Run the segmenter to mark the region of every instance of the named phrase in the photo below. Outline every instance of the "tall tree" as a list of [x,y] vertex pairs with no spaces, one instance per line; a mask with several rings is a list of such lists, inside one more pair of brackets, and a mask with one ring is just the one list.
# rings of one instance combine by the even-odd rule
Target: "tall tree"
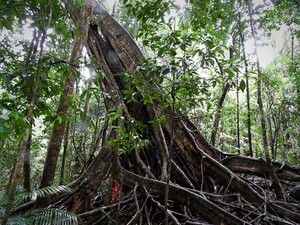
[[[42,178],[40,185],[40,189],[41,188],[52,185],[54,178],[56,169],[57,161],[60,150],[66,123],[66,118],[70,102],[71,94],[72,94],[76,78],[75,74],[79,64],[79,57],[81,56],[82,50],[85,44],[88,29],[88,25],[91,18],[91,14],[93,7],[93,1],[86,1],[84,9],[80,14],[81,18],[76,24],[81,33],[81,35],[75,37],[73,44],[69,61],[70,66],[68,74],[66,79],[64,83],[63,93],[61,94],[57,111],[57,118],[54,122],[51,135],[48,146],[46,158],[45,160]],[[41,199],[37,201],[37,207],[47,204],[46,200],[41,198]]]
[[[20,213],[29,212],[36,206],[48,207],[40,211],[53,210],[58,213],[62,208],[77,214],[83,224],[108,224],[112,223],[129,224],[154,224],[163,222],[173,224],[209,223],[218,224],[255,224],[270,223],[270,217],[273,223],[300,223],[300,217],[295,205],[277,199],[268,185],[270,173],[270,169],[266,161],[231,153],[223,152],[211,145],[204,137],[203,133],[210,133],[209,127],[212,121],[209,108],[218,85],[234,79],[238,68],[230,63],[242,64],[234,59],[228,59],[227,46],[228,33],[226,23],[232,20],[231,15],[233,1],[191,1],[192,10],[185,21],[177,23],[177,19],[167,21],[166,14],[172,7],[170,0],[132,0],[124,1],[126,11],[140,28],[137,37],[138,43],[143,43],[145,52],[149,52],[147,60],[131,36],[104,8],[92,1],[87,1],[85,6],[79,1],[70,1],[65,2],[69,14],[75,25],[77,40],[81,38],[97,74],[93,86],[88,90],[78,81],[78,92],[66,98],[74,97],[68,107],[75,116],[82,115],[83,120],[88,120],[96,96],[97,102],[103,96],[105,118],[98,119],[103,123],[103,132],[97,131],[97,136],[88,137],[96,148],[91,151],[93,154],[86,167],[77,168],[81,175],[75,177],[71,169],[69,186],[74,192],[52,194],[41,204],[42,198],[31,201],[15,209],[11,215],[11,220]],[[271,166],[279,179],[292,183],[300,180],[299,170],[274,161]],[[67,19],[63,22],[56,17],[48,47],[54,46],[64,46],[64,39],[58,31],[73,24]],[[230,117],[223,120],[222,129],[229,134],[229,143],[234,143],[236,127],[235,116],[231,116],[237,107],[234,101],[228,101],[232,111],[227,112]],[[199,110],[208,122],[201,130],[192,123],[188,117],[191,109]],[[54,157],[49,153],[46,161],[51,163],[51,177],[56,171],[58,147]],[[69,122],[71,127],[76,125],[72,119],[56,114],[56,126]],[[61,64],[61,60],[55,58],[61,53],[53,48],[49,62],[50,66]],[[216,58],[224,71],[228,80],[216,73],[217,69]],[[69,146],[72,150],[81,140],[80,132],[73,132],[75,146]],[[7,112],[3,109],[0,113],[0,124],[7,119]],[[74,168],[73,154],[68,154],[66,162],[70,162],[70,168]],[[61,136],[67,141],[68,132],[66,127]],[[74,69],[78,69],[75,62],[66,62]],[[91,17],[87,18],[81,13],[88,11]],[[253,129],[254,137],[259,133],[260,129]],[[57,180],[52,178],[48,185],[55,184]],[[227,95],[227,100],[234,99],[234,95]],[[55,67],[57,75],[63,71]],[[56,91],[56,97],[62,96],[61,92]],[[134,23],[128,22],[128,27],[132,27]],[[215,33],[215,26],[221,31]],[[45,95],[50,98],[52,91]],[[226,147],[233,152],[235,148]],[[200,76],[205,72],[204,79]],[[87,7],[90,2],[93,6]],[[41,193],[43,189],[36,192]]]
[[[141,158],[149,160],[140,163],[129,153],[120,156],[120,164],[115,164],[115,172],[112,176],[123,182],[126,187],[134,189],[135,194],[140,186],[142,186],[146,197],[152,199],[152,193],[161,196],[165,195],[166,182],[158,180],[162,174],[161,170],[157,172],[164,164],[157,164],[159,168],[155,167],[156,156],[163,157],[152,148],[162,138],[170,137],[174,134],[174,143],[175,151],[171,151],[175,154],[171,156],[174,161],[174,171],[178,172],[175,180],[180,180],[187,185],[198,186],[199,184],[188,171],[189,170],[203,181],[205,176],[209,176],[214,180],[220,183],[224,182],[231,188],[239,191],[244,198],[251,202],[265,202],[263,198],[245,182],[225,168],[220,162],[219,154],[223,154],[207,143],[199,131],[185,118],[177,118],[173,129],[171,125],[174,116],[163,117],[167,120],[160,124],[164,136],[153,136],[155,125],[150,124],[141,131],[142,137],[148,137],[152,144],[139,153]],[[131,70],[137,59],[144,60],[140,51],[127,32],[101,7],[97,6],[93,12],[100,16],[97,25],[92,26],[89,34],[88,43],[90,53],[94,56],[105,72],[109,81],[103,80],[105,91],[117,86],[120,91],[114,96],[122,106],[119,117],[130,118],[131,124],[135,121],[147,123],[149,122],[149,115],[153,115],[153,109],[157,116],[172,115],[168,108],[161,109],[160,100],[150,103],[143,104],[143,101],[127,101],[119,95],[123,93],[131,87],[140,90],[145,87],[139,83],[127,83],[123,80],[122,72]],[[126,128],[128,132],[135,127],[128,126],[125,120],[125,128],[121,123],[115,126],[116,135],[111,136],[108,140],[114,140],[112,145],[104,145],[99,154],[91,165],[73,185],[78,189],[70,202],[72,209],[80,212],[87,206],[83,200],[88,200],[102,180],[91,179],[91,171],[94,170],[101,179],[107,171],[103,171],[111,162],[111,157],[107,157],[115,152],[116,148],[125,147],[122,141],[126,140],[124,134],[119,132]],[[176,187],[170,182],[169,187],[169,198],[181,204],[188,204],[184,199],[188,199],[189,204],[200,204],[204,206],[197,213],[215,223],[226,222],[224,223],[241,224],[245,222],[240,219],[228,214],[198,195],[193,197],[193,192],[188,192],[184,187],[180,188],[180,197],[176,192]],[[285,211],[292,220],[297,220],[298,215]],[[133,217],[132,221],[136,221],[139,217],[141,211],[139,210]],[[283,208],[271,203],[277,213]],[[172,212],[168,211],[170,219],[177,221]],[[159,88],[152,82],[151,86],[159,93]],[[132,168],[139,168],[136,173],[130,172]],[[137,79],[138,74],[132,72],[131,76]],[[136,94],[143,99],[143,91]],[[145,214],[145,221],[150,220],[149,216]],[[168,149],[170,146],[168,140],[165,140]],[[210,213],[212,207],[215,211],[214,214]],[[182,168],[180,162],[186,162]],[[223,163],[227,160],[222,155]],[[98,27],[103,35],[99,34]],[[138,201],[135,206],[139,208]],[[74,20],[79,19],[74,15]],[[198,165],[201,158],[202,163]],[[162,205],[159,202],[158,207]],[[145,175],[152,178],[144,177]]]
[[[32,138],[32,134],[33,114],[33,109],[37,100],[38,91],[41,74],[41,69],[43,57],[44,52],[43,51],[46,34],[47,30],[45,28],[43,34],[40,32],[38,32],[38,36],[36,30],[33,31],[33,37],[29,49],[28,54],[25,60],[24,73],[28,74],[31,64],[33,64],[34,56],[37,52],[40,44],[40,57],[39,57],[35,80],[32,90],[32,96],[27,96],[27,100],[30,106],[25,119],[29,122],[29,127],[25,129],[23,138],[20,144],[21,144],[22,152],[24,152],[23,172],[24,178],[23,186],[25,191],[30,192],[30,150]],[[31,86],[30,78],[27,74],[27,78],[25,79],[26,85]],[[41,46],[40,41],[42,41]],[[52,14],[51,9],[50,12]],[[43,35],[42,37],[41,39],[41,35]],[[49,22],[48,25],[49,27]]]
[[241,10],[242,6],[241,4],[241,0],[239,0],[238,3],[238,32],[242,49],[242,54],[244,65],[245,70],[246,90],[246,95],[247,115],[247,120],[246,118],[247,124],[247,130],[248,142],[248,146],[249,156],[253,157],[252,141],[251,126],[251,114],[250,97],[249,78],[248,63],[247,56],[246,58],[245,40],[244,36],[243,31],[244,30],[242,25]]
[[[24,185],[26,189],[30,189],[30,185],[29,180],[30,176],[29,163],[30,163],[29,158],[30,145],[31,137],[31,132],[33,120],[33,113],[37,98],[39,85],[40,83],[41,72],[44,54],[44,47],[45,41],[47,37],[47,32],[50,26],[51,21],[52,17],[52,1],[49,2],[50,8],[47,23],[46,22],[44,29],[43,27],[40,43],[40,56],[39,56],[37,69],[32,89],[32,94],[29,100],[29,104],[25,119],[26,119],[28,123],[28,127],[25,128],[22,139],[19,144],[20,152],[13,170],[11,185],[9,196],[8,204],[7,204],[3,218],[2,225],[6,225],[12,208],[15,194],[18,182],[20,178],[23,167],[24,167],[24,173],[25,177],[24,181]],[[30,61],[32,51],[34,51],[34,43],[36,41],[38,45],[39,41],[35,40],[36,37],[34,32],[32,43],[32,47],[30,50],[28,58],[26,67],[28,67],[31,60]],[[25,69],[25,71],[29,69]]]
[[276,194],[278,198],[283,199],[284,199],[283,191],[281,185],[277,176],[273,168],[271,159],[269,151],[268,143],[267,130],[266,121],[263,103],[262,96],[262,76],[259,58],[257,50],[258,46],[257,45],[257,39],[254,24],[252,9],[252,4],[251,0],[247,0],[248,11],[250,19],[250,25],[252,37],[254,41],[254,53],[256,57],[257,77],[257,100],[259,108],[261,125],[262,133],[262,139],[265,157],[269,168],[270,176],[272,180],[274,189]]

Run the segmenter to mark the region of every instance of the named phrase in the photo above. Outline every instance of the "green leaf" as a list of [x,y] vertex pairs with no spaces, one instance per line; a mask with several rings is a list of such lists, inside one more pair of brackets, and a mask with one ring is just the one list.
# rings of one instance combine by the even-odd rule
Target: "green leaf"
[[239,90],[240,90],[244,91],[246,86],[246,84],[244,80],[241,80],[239,86]]
[[164,80],[164,77],[163,76],[159,76],[156,81],[158,85],[159,84],[162,84]]
[[162,56],[165,50],[162,48],[161,47],[158,51],[157,56],[160,57]]
[[233,78],[235,74],[233,70],[232,71],[231,67],[227,67],[229,68],[225,68],[224,71],[224,72],[228,74],[228,78],[229,80]]
[[165,66],[163,66],[162,69],[162,74],[165,75],[169,73],[170,73],[170,68],[169,68]]
[[58,115],[57,115],[55,120],[59,123],[57,124],[61,124],[63,120],[62,116]]

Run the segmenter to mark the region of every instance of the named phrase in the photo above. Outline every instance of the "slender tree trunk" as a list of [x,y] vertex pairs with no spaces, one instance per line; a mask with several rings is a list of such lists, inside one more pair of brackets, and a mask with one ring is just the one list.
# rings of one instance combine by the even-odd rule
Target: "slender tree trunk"
[[[63,138],[64,130],[66,123],[66,118],[69,106],[70,96],[73,91],[73,87],[75,80],[74,74],[76,69],[72,68],[73,71],[69,73],[66,80],[64,84],[64,89],[62,94],[60,98],[59,105],[57,111],[57,116],[61,119],[56,119],[53,126],[48,146],[47,151],[42,178],[40,185],[40,189],[47,186],[51,186],[53,184],[54,176],[56,168],[57,160]],[[75,39],[73,46],[73,51],[79,50],[77,46],[80,45],[78,38]],[[70,64],[75,64],[74,60],[70,60]],[[80,52],[78,55],[82,52],[80,47]],[[77,54],[76,57],[77,59]]]
[[69,135],[70,127],[70,123],[68,120],[66,127],[66,129],[64,139],[63,151],[62,160],[61,168],[60,179],[60,183],[61,185],[64,184],[65,176],[65,167],[66,157],[69,145]]
[[[242,153],[241,152],[240,147],[240,111],[239,94],[239,75],[237,72],[236,79],[236,118],[237,134],[236,139],[237,137],[237,142],[238,154]],[[232,36],[232,48],[230,48],[230,58],[233,58],[234,48],[236,44],[236,37],[234,36]]]
[[295,37],[294,32],[292,25],[290,24],[288,24],[288,28],[290,32],[291,38],[291,59],[293,65],[294,62],[294,35]]
[[272,129],[273,131],[272,126],[272,122],[270,117],[267,117],[266,119],[268,131],[269,135],[268,136],[269,140],[268,141],[270,147],[271,153],[271,158],[274,159],[274,135]]
[[[34,123],[34,119],[31,115],[26,119],[29,123],[29,134],[28,139],[27,141],[24,135],[22,142],[23,141],[27,143],[25,149],[23,149],[24,153],[23,172],[23,187],[26,192],[30,192],[30,153],[32,137],[32,124]],[[29,48],[28,56],[26,57],[25,64],[24,73],[27,74],[30,68],[30,66],[33,62],[34,58],[37,53],[39,45],[40,45],[41,37],[43,35],[40,31],[37,35],[37,33],[35,29],[33,33],[33,38]],[[43,44],[42,44],[40,52],[40,57],[38,61],[38,67],[37,74],[41,73],[40,72],[43,54]],[[32,86],[31,79],[27,76],[25,79],[26,85],[31,86]],[[36,98],[33,96],[34,90],[32,90],[31,95],[32,96],[28,96],[28,104],[32,103],[32,98]],[[40,80],[39,79],[39,75],[38,74],[36,79]]]
[[[47,31],[50,25],[52,17],[52,2],[50,2],[50,10],[48,18],[48,22],[43,31],[40,43],[40,54],[38,62],[37,69],[32,89],[32,95],[28,104],[29,104],[28,110],[25,118],[29,122],[29,126],[25,128],[22,139],[19,144],[20,152],[19,156],[17,157],[17,161],[13,171],[12,180],[10,189],[8,197],[8,202],[6,206],[5,211],[3,216],[2,225],[6,225],[11,212],[16,191],[19,179],[20,179],[23,167],[28,168],[24,171],[26,174],[27,178],[31,175],[26,173],[30,172],[29,167],[29,161],[27,157],[29,156],[30,145],[31,133],[31,128],[33,121],[33,112],[35,104],[38,94],[38,90],[40,81],[41,71],[42,61],[43,63],[44,44],[47,36]],[[26,180],[26,186],[31,184],[28,184],[28,180]],[[35,32],[33,36],[33,39],[35,39]],[[25,159],[26,161],[24,165]]]
[[[64,131],[66,124],[66,118],[69,106],[70,96],[73,92],[75,81],[76,79],[74,74],[78,66],[78,60],[81,55],[82,49],[85,44],[93,7],[92,1],[88,0],[85,3],[85,9],[81,12],[75,12],[80,14],[81,18],[76,25],[80,31],[81,35],[77,36],[74,41],[69,61],[70,65],[70,70],[64,83],[64,88],[62,93],[60,99],[57,111],[57,116],[62,119],[56,119],[54,122],[51,135],[48,146],[41,183],[40,184],[40,188],[53,185],[53,183],[56,169],[57,161],[63,137]],[[36,207],[40,207],[48,204],[49,199],[39,198],[36,203]],[[67,9],[69,6],[69,2],[66,2]]]
[[[252,157],[253,157],[252,137],[251,130],[251,114],[250,97],[249,79],[248,67],[247,69],[248,65],[247,60],[244,55],[245,70],[246,78],[246,90],[247,114],[247,128],[248,140],[249,156]],[[244,51],[243,50],[245,56],[245,49]]]
[[224,86],[222,90],[222,93],[220,98],[218,102],[217,111],[215,115],[215,117],[213,125],[213,129],[210,140],[211,144],[214,145],[216,144],[216,139],[219,127],[219,124],[221,119],[222,111],[222,107],[225,100],[225,98],[227,94],[230,87],[229,83],[227,82]]
[[24,151],[24,157],[23,174],[24,178],[23,185],[24,191],[29,192],[30,192],[31,188],[30,181],[30,171],[31,173],[30,164],[30,152],[32,137],[32,128],[30,128],[28,141],[27,142],[26,151]]
[[[220,119],[221,121],[223,103],[224,103],[226,96],[229,90],[230,86],[229,82],[227,82],[223,85],[222,92],[222,93],[219,99],[217,107],[217,111],[216,111],[214,120],[213,125],[213,129],[211,135],[210,141],[212,145],[215,145],[216,143],[216,139],[219,127]],[[222,67],[216,58],[216,61],[219,67],[219,70],[221,74],[225,81],[225,75]]]
[[237,119],[236,123],[237,127],[237,145],[239,155],[241,153],[240,150],[240,111],[239,94],[239,76],[237,73],[237,78],[236,95],[236,115]]
[[[242,32],[241,21],[241,14],[239,9],[238,13],[238,17],[239,23],[238,30],[241,42],[243,58],[244,62],[245,69],[246,87],[246,93],[247,111],[247,130],[248,142],[248,146],[249,156],[252,157],[253,157],[252,139],[251,130],[251,112],[250,99],[249,80],[248,64],[246,56],[244,36]],[[241,5],[240,0],[239,2],[239,8]]]
[[[230,88],[230,84],[231,83],[227,82],[223,85],[222,92],[222,93],[218,102],[217,111],[215,115],[214,121],[213,124],[213,129],[212,131],[210,140],[212,145],[215,145],[216,143],[216,139],[222,114],[222,110],[225,99],[228,92]],[[217,65],[218,63],[219,70],[225,81],[226,79],[225,74],[222,67],[217,59],[216,58]],[[234,49],[230,47],[229,52],[229,58],[230,60],[233,56]],[[235,44],[235,38],[233,35],[232,43],[233,47]]]
[[278,178],[273,168],[271,158],[269,152],[267,133],[267,130],[266,121],[263,103],[262,98],[262,77],[259,59],[257,50],[257,46],[255,30],[253,22],[251,0],[247,0],[248,10],[250,18],[250,23],[251,33],[254,40],[254,52],[256,57],[257,75],[257,100],[259,108],[261,122],[263,147],[266,160],[267,163],[269,167],[270,175],[276,195],[279,199],[284,199],[281,186]]
[[[275,149],[276,131],[276,124],[275,117],[272,112],[272,110],[274,103],[274,94],[270,85],[269,78],[266,78],[266,82],[268,83],[266,89],[266,93],[268,100],[268,112],[270,112],[267,116],[266,120],[268,131],[269,144],[271,152],[271,156],[274,161],[275,159]],[[274,133],[273,130],[273,125],[274,123]],[[273,120],[273,124],[272,123]],[[280,111],[280,108],[279,109]]]
[[[87,157],[88,153],[86,151],[87,140],[88,130],[88,115],[89,107],[90,103],[91,93],[87,92],[85,97],[84,108],[83,116],[80,121],[81,126],[80,129],[80,142],[78,146],[79,151],[80,151],[79,153],[85,166],[87,162]],[[88,90],[91,87],[92,83],[93,82],[89,82],[88,86]]]
[[[277,155],[278,141],[279,137],[280,127],[279,123],[275,121],[279,121],[274,117],[276,116],[273,116],[272,119],[274,126],[274,133],[272,143],[273,141],[273,146],[272,159],[275,160],[277,159]],[[277,117],[279,118],[281,116],[281,112],[280,112]]]
[[[294,30],[291,24],[289,24],[288,27],[290,32],[291,38],[291,67],[292,71],[296,70],[295,65],[296,67],[296,65],[294,61],[294,56],[295,36]],[[296,107],[298,108],[298,111],[300,111],[300,87],[299,87],[300,85],[297,85],[297,92],[298,96],[296,100],[296,105],[297,103]],[[298,80],[298,84],[300,83]]]

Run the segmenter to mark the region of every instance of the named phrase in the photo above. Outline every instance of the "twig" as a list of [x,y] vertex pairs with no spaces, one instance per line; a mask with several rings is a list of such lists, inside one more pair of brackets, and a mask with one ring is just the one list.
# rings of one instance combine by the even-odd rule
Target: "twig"
[[225,190],[224,191],[223,195],[221,199],[221,201],[222,201],[230,185],[232,181],[233,177],[231,176],[228,184]]
[[172,163],[172,167],[174,167],[174,171],[179,173],[179,176],[180,174],[184,182],[190,186],[191,188],[195,189],[195,187],[194,186],[185,173],[177,164],[173,159],[171,162]]
[[66,64],[73,67],[78,68],[80,68],[80,66],[76,65],[66,61],[67,60],[59,60],[57,61],[48,63],[49,65],[60,64],[61,63]]
[[[150,222],[149,211],[147,206],[146,204],[144,208],[146,216],[147,224],[149,225],[153,224]],[[150,209],[151,211],[151,208]]]
[[203,162],[205,157],[204,155],[201,159],[201,179],[202,177],[201,182],[201,190],[200,188],[201,192],[203,191],[204,181],[204,171]]
[[177,219],[172,213],[172,211],[168,209],[166,210],[165,210],[165,206],[161,205],[158,201],[154,200],[154,197],[153,199],[152,194],[151,196],[145,187],[144,186],[144,190],[147,194],[147,198],[150,197],[150,198],[158,207],[162,209],[162,211],[166,211],[167,211],[168,215],[172,218],[176,225],[180,225],[179,221]]
[[173,214],[171,210],[167,208],[167,209],[164,208],[166,207],[162,205],[157,201],[152,198],[154,197],[150,197],[153,202],[160,208],[164,211],[166,211],[168,215],[173,220],[176,225],[180,225],[181,224]]
[[[102,212],[104,210],[113,208],[118,206],[119,204],[119,202],[116,203],[100,207],[90,211],[83,213],[79,214],[80,217],[86,217],[90,216],[99,212]],[[130,199],[129,199],[122,201],[123,204],[127,203],[133,200],[132,199],[131,197]]]
[[4,49],[6,51],[11,55],[15,57],[19,56],[18,55],[9,50],[5,45],[0,42],[0,44]]
[[[141,209],[140,209],[138,201],[136,192],[137,188],[137,184],[135,184],[134,191],[134,198],[137,209],[136,213],[135,214],[132,218],[127,224],[128,225],[130,225],[134,223],[137,218],[140,214],[141,213]],[[141,224],[141,219],[140,222]]]
[[[134,188],[134,197],[137,208],[137,210],[135,214],[132,218],[127,224],[128,225],[130,225],[134,223],[138,216],[141,216],[141,213],[144,208],[149,197],[149,196],[148,194],[141,208],[139,206],[137,197],[136,192],[136,190],[138,186],[137,183]],[[142,224],[142,217],[140,217],[140,224]]]
[[152,173],[147,167],[143,161],[141,159],[139,153],[139,151],[134,151],[135,154],[134,155],[137,161],[137,163],[140,167],[150,178],[154,179],[155,177]]

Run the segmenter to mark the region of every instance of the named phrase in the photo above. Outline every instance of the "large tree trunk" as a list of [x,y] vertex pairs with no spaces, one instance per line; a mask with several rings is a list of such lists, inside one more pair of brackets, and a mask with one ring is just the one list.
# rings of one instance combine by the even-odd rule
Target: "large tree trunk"
[[[87,41],[88,52],[95,60],[106,76],[100,82],[103,91],[109,93],[112,97],[105,99],[106,108],[111,112],[122,107],[120,118],[112,122],[103,137],[101,150],[94,160],[78,179],[68,185],[74,189],[74,193],[52,197],[53,206],[64,206],[79,215],[85,224],[107,224],[111,222],[122,224],[158,224],[165,219],[173,224],[193,224],[207,221],[216,224],[243,224],[264,223],[270,218],[276,223],[300,222],[300,210],[296,206],[281,202],[274,204],[262,189],[234,172],[254,174],[264,177],[269,175],[268,167],[265,161],[252,159],[224,153],[215,148],[207,142],[201,133],[189,119],[181,115],[175,115],[170,108],[162,108],[158,99],[152,104],[144,105],[140,100],[143,93],[139,93],[135,102],[128,103],[122,94],[130,84],[125,83],[124,74],[125,70],[135,77],[134,70],[139,62],[145,60],[139,48],[128,33],[98,4],[93,10],[98,19],[89,29]],[[134,132],[142,139],[147,139],[152,143],[143,148],[118,156],[118,146],[123,143],[110,144],[115,140],[121,140],[122,133],[116,127],[124,126],[127,132]],[[283,178],[300,180],[299,170],[274,164],[274,170],[279,174],[286,174]],[[91,204],[101,184],[102,194],[106,193],[103,202],[97,206]],[[75,23],[80,19],[72,9],[71,16]],[[156,118],[164,119],[163,123],[156,124],[150,123]],[[159,93],[163,93],[154,83],[148,84]],[[166,182],[165,172],[170,170],[170,183]],[[164,204],[165,194],[168,188],[168,203]],[[144,129],[140,130],[135,124],[144,123]],[[131,125],[125,124],[123,117],[132,121]],[[168,154],[169,153],[172,161],[168,164]],[[171,163],[171,170],[164,169]],[[25,206],[17,210],[24,210]],[[280,167],[277,171],[275,166]]]
[[[162,109],[158,100],[153,104],[144,105],[140,102],[126,103],[121,93],[128,88],[123,75],[125,70],[131,71],[133,77],[135,65],[144,59],[143,55],[129,34],[101,7],[97,6],[93,12],[100,17],[96,25],[91,26],[88,38],[89,53],[95,58],[105,73],[108,82],[102,82],[105,90],[116,91],[111,89],[115,83],[118,89],[117,101],[125,108],[123,112],[125,117],[134,119],[149,126],[140,134],[151,141],[151,146],[135,154],[120,157],[120,163],[111,165],[117,168],[117,174],[112,174],[125,185],[124,190],[128,187],[138,186],[142,194],[148,196],[159,195],[162,199],[165,193],[166,183],[162,181],[154,181],[164,177],[164,168],[167,160],[165,152],[170,152],[170,139],[174,140],[172,152],[173,171],[171,175],[170,194],[170,199],[180,204],[189,206],[194,204],[189,201],[180,200],[184,195],[183,199],[194,199],[202,210],[198,211],[193,207],[194,211],[210,222],[217,223],[237,224],[251,221],[251,216],[243,220],[229,216],[218,206],[212,202],[206,202],[204,195],[197,196],[197,191],[212,191],[209,182],[224,188],[223,193],[225,195],[231,192],[238,192],[247,202],[262,204],[266,203],[272,205],[268,208],[270,213],[287,214],[290,219],[299,222],[297,213],[286,211],[279,205],[275,205],[262,197],[260,193],[221,163],[230,156],[219,151],[209,144],[193,124],[188,120],[173,114],[170,109]],[[151,119],[165,117],[165,122],[157,126],[150,123]],[[183,190],[180,198],[174,188],[175,183],[182,186]],[[191,192],[193,197],[188,197],[188,191],[185,187],[193,188]],[[210,209],[216,213],[212,214],[202,208]],[[159,88],[152,84],[152,88],[159,92]],[[133,173],[151,178],[142,178]],[[264,170],[265,175],[269,174],[269,170]],[[102,36],[98,33],[100,28]],[[111,152],[116,151],[111,148]]]

